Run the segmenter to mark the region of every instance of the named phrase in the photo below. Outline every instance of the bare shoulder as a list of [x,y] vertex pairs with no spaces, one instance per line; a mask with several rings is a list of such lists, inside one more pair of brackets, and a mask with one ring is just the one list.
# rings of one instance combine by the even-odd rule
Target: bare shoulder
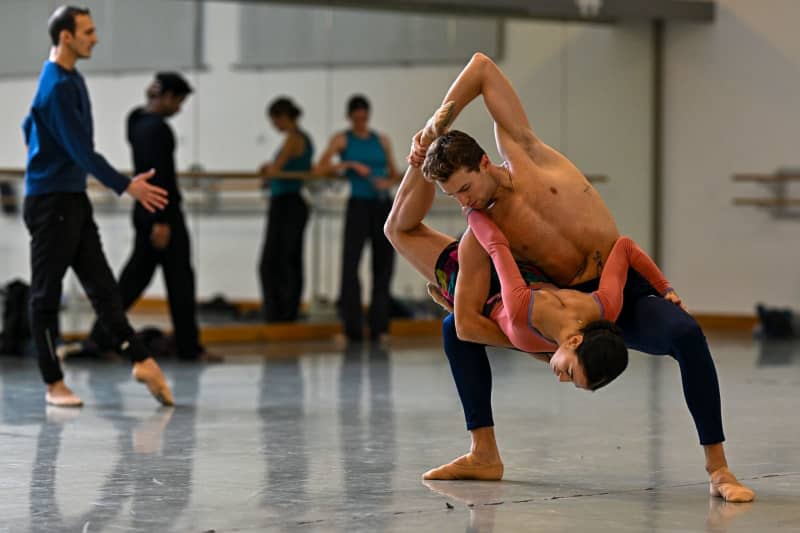
[[555,191],[550,190],[554,195],[571,192],[593,193],[593,188],[585,176],[568,158],[552,147],[540,141],[535,141],[530,145],[520,149],[516,154],[512,153],[508,161],[513,175],[524,183],[538,183],[556,187]]
[[548,155],[548,146],[542,142],[532,129],[525,128],[513,134],[509,132],[495,123],[494,129],[496,142],[499,153],[510,163],[519,165],[526,161],[532,163],[539,164],[545,162]]
[[517,203],[525,203],[524,193],[532,188],[535,189],[537,185],[541,185],[546,179],[547,174],[542,167],[530,156],[525,152],[520,150],[516,153],[510,152],[506,154],[506,165],[510,174],[514,189],[517,193],[521,193],[523,197],[515,194],[513,198]]
[[329,141],[328,146],[326,150],[326,155],[329,156],[340,153],[345,150],[347,142],[345,132],[338,132],[331,137]]
[[286,148],[294,154],[301,153],[305,150],[305,146],[306,142],[305,138],[300,132],[294,132],[288,136],[286,140]]

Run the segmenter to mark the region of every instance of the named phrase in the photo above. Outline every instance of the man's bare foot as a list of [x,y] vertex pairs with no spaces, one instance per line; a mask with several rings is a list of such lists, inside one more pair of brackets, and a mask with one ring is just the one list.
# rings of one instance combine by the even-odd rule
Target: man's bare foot
[[447,464],[441,466],[428,471],[423,474],[423,480],[469,480],[496,481],[502,479],[504,468],[503,464],[499,458],[489,460],[479,459],[472,453],[468,453]]
[[71,389],[64,384],[63,380],[47,385],[46,400],[47,404],[60,407],[80,407],[84,404],[79,397],[73,393]]
[[710,474],[711,479],[710,488],[710,495],[723,498],[726,502],[740,503],[753,501],[755,495],[753,491],[739,482],[732,472],[726,467],[721,467]]
[[133,363],[132,375],[136,380],[145,384],[150,392],[162,405],[169,406],[174,405],[172,393],[160,368],[156,361],[151,357],[142,361]]

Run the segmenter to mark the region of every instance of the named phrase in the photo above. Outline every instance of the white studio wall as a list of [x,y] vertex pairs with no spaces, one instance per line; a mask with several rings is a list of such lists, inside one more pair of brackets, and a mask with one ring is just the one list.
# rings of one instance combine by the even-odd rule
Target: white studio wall
[[798,222],[773,220],[767,212],[751,207],[735,207],[731,200],[737,196],[767,197],[769,191],[756,185],[733,183],[730,177],[735,173],[773,173],[778,167],[800,167],[797,140],[800,136],[800,109],[797,96],[800,92],[800,37],[794,23],[800,16],[800,4],[791,0],[752,2],[745,0],[720,0],[717,19],[712,26],[676,25],[668,28],[666,58],[664,245],[664,269],[691,309],[738,314],[752,313],[755,302],[796,307],[800,304],[800,253],[797,246]]
[[[520,93],[534,128],[545,141],[566,153],[586,173],[607,175],[611,181],[597,186],[614,213],[622,232],[635,238],[645,249],[650,249],[651,142],[651,34],[649,25],[607,26],[507,20],[503,42],[504,56],[499,62]],[[205,14],[205,70],[187,73],[196,90],[180,115],[172,121],[177,134],[179,170],[198,164],[208,170],[253,170],[272,156],[282,140],[263,118],[266,104],[277,95],[289,95],[305,110],[302,123],[314,139],[319,156],[332,132],[345,128],[344,105],[352,93],[365,93],[373,103],[373,127],[390,135],[398,165],[402,167],[410,139],[438,104],[462,65],[247,71],[232,68],[237,58],[238,5],[230,2],[207,2]],[[257,299],[259,295],[256,268],[262,240],[264,217],[189,215],[199,296],[204,299],[218,292],[235,299]],[[130,155],[124,137],[124,119],[132,107],[140,104],[152,73],[114,75],[86,74],[94,109],[97,149],[119,168],[130,168]],[[19,126],[28,108],[37,80],[32,79],[0,79],[0,112],[5,119],[0,126],[0,167],[23,167],[25,152]],[[306,242],[306,300],[310,295],[311,256],[325,263],[316,285],[322,294],[334,299],[338,290],[341,221],[327,219],[321,232],[324,249],[313,251],[310,237]],[[0,217],[0,280],[28,275],[27,235],[19,219]],[[97,216],[112,269],[118,272],[130,251],[132,232],[127,213]],[[455,126],[473,134],[497,161],[490,119],[478,100],[459,119]],[[421,277],[397,257],[393,290],[398,297],[425,295]],[[456,236],[465,225],[454,202],[451,214],[433,219],[433,225]],[[365,295],[369,295],[369,253],[361,260]],[[162,282],[153,281],[148,296],[163,296]],[[46,56],[47,40],[42,28],[42,58]],[[103,28],[99,28],[102,47]]]

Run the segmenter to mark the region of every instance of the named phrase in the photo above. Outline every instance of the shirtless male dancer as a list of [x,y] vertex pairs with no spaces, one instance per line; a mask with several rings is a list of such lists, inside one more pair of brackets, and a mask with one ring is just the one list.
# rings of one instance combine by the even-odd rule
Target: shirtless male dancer
[[[517,94],[500,69],[485,54],[476,53],[449,89],[442,102],[452,102],[447,120],[437,126],[438,132],[445,131],[464,107],[480,95],[495,123],[495,140],[505,163],[495,166],[471,136],[453,130],[430,142],[433,119],[414,138],[408,161],[463,206],[483,210],[505,234],[517,259],[533,263],[560,286],[588,292],[596,290],[603,265],[619,234],[611,213],[584,175],[563,155],[539,139],[533,131]],[[711,494],[737,503],[754,499],[754,492],[740,483],[728,468],[724,450],[719,387],[714,363],[701,328],[687,312],[665,299],[636,272],[630,271],[625,289],[624,306],[617,322],[630,348],[657,355],[670,355],[679,362],[684,395],[704,449]],[[486,479],[485,471],[502,472],[502,464],[493,429],[491,405],[491,375],[485,344],[508,346],[508,340],[494,323],[481,314],[487,294],[476,289],[485,286],[490,271],[487,255],[468,251],[481,246],[468,230],[460,243],[465,257],[478,257],[479,261],[460,261],[460,273],[456,284],[455,313],[444,320],[444,344],[472,438],[471,452],[424,474],[425,479]],[[419,184],[427,188],[433,195],[434,184]],[[562,381],[571,381],[570,376],[561,376]]]

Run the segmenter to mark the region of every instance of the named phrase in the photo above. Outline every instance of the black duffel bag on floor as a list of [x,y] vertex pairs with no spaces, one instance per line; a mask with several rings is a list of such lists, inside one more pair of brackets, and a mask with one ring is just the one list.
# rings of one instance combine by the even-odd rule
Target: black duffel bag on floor
[[9,355],[23,355],[25,342],[30,338],[30,331],[28,314],[29,286],[20,280],[14,280],[0,289],[0,308],[2,308],[2,331],[0,331],[0,354]]

